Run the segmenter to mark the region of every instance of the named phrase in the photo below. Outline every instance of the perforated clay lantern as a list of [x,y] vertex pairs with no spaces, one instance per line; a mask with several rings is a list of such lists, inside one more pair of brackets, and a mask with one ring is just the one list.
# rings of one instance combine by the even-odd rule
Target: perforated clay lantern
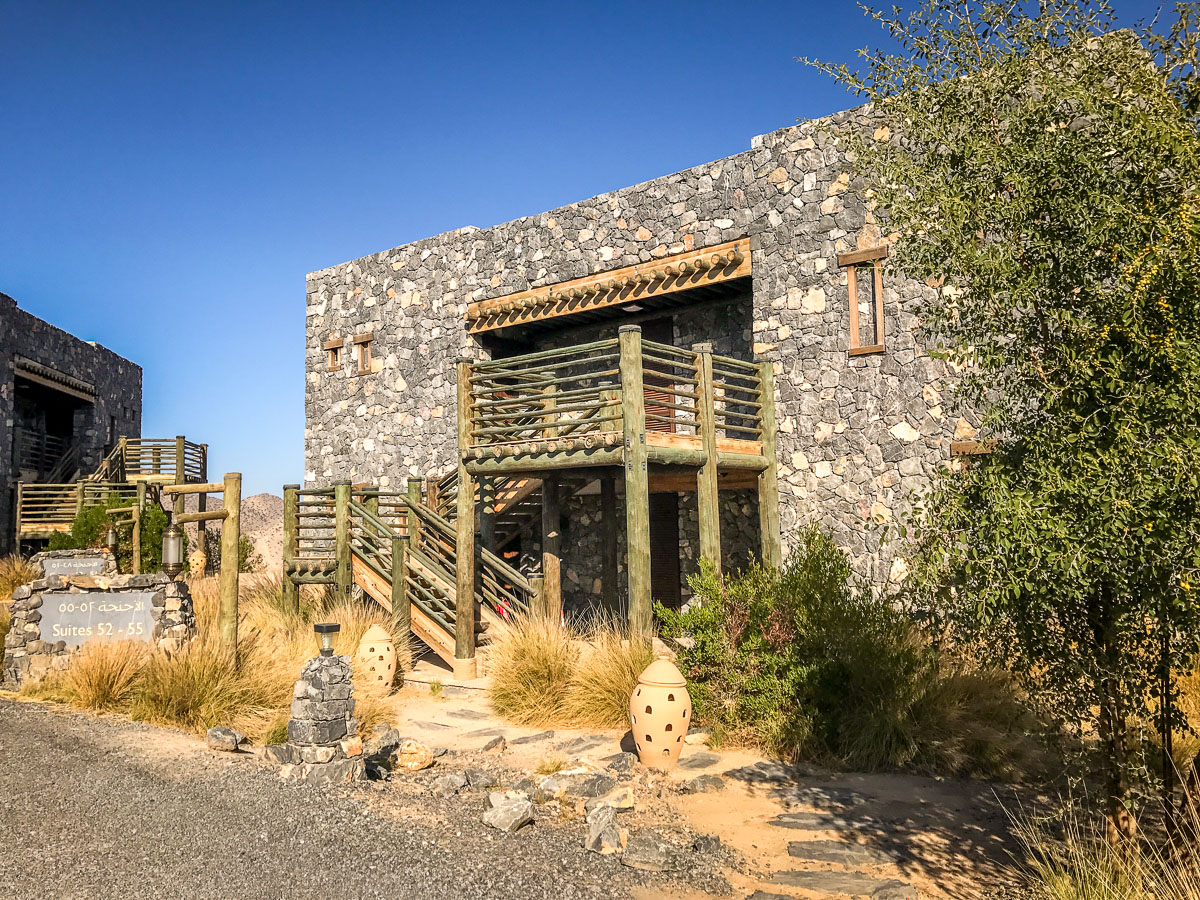
[[692,705],[684,677],[673,663],[666,659],[656,659],[641,674],[630,703],[631,728],[640,761],[651,768],[666,769],[674,767],[680,755],[690,723]]
[[358,646],[354,662],[354,668],[356,688],[370,694],[378,696],[384,695],[390,690],[396,669],[397,657],[392,637],[382,626],[375,624],[366,631]]

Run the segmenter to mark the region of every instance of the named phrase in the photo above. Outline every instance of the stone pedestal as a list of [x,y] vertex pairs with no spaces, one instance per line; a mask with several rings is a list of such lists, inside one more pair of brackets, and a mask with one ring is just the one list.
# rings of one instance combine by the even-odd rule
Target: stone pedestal
[[289,739],[286,744],[269,746],[265,752],[268,757],[283,764],[281,776],[286,780],[316,784],[346,783],[363,779],[365,771],[361,741],[356,735],[358,722],[354,715],[354,702],[350,659],[343,656],[314,657],[306,665],[294,687],[288,731]]

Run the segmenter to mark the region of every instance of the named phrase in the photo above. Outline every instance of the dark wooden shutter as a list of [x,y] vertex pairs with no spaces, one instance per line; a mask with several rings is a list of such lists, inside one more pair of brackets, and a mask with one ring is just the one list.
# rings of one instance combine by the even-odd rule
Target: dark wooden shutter
[[670,609],[678,609],[681,602],[681,592],[678,496],[674,493],[652,493],[649,498],[649,527],[651,558],[651,593],[654,600],[661,602]]
[[[671,409],[660,404],[672,401],[673,395],[661,390],[656,390],[655,387],[671,387],[663,379],[644,375],[646,382],[644,387],[645,409],[647,413],[667,417],[671,417]],[[669,345],[673,345],[673,320],[668,318],[650,321],[642,324],[642,334],[643,340]],[[674,424],[647,420],[646,431],[669,433],[675,431]]]

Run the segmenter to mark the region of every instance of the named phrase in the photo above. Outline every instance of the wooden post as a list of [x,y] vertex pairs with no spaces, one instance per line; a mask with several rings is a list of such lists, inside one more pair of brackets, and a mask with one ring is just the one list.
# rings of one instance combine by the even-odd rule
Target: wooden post
[[175,451],[175,484],[181,484],[186,483],[186,442],[184,436],[178,435],[175,439],[176,446]]
[[[199,550],[204,554],[206,572],[199,573],[204,576],[210,567],[207,545],[207,524],[203,519],[197,522],[197,538]],[[207,483],[208,479],[207,470],[207,444],[201,444],[200,449],[201,468],[200,475],[200,483]],[[207,496],[204,492],[197,495],[197,510],[202,513],[207,510]]]
[[110,480],[115,481],[124,481],[128,476],[127,456],[128,444],[128,438],[125,436],[121,436],[118,441],[119,449],[119,471],[115,473],[110,473]]
[[562,619],[561,570],[561,519],[559,481],[555,474],[547,472],[542,481],[542,499],[541,510],[542,544],[543,610],[546,616],[556,624]]
[[540,575],[534,575],[527,578],[532,592],[531,604],[531,610],[534,616],[545,615],[545,609],[543,587],[543,577]]
[[697,352],[698,396],[697,409],[698,429],[706,459],[697,474],[697,497],[700,549],[701,556],[711,561],[719,577],[722,568],[719,511],[718,453],[716,442],[715,403],[713,379],[712,343],[699,343],[692,348]]
[[651,633],[652,612],[650,569],[649,494],[645,426],[645,404],[642,368],[641,328],[635,325],[626,325],[619,328],[621,398],[624,447],[628,596],[628,612],[631,635],[648,641]]
[[479,485],[480,505],[479,509],[480,527],[480,537],[483,548],[495,552],[496,548],[496,534],[495,530],[496,518],[496,479],[491,477],[479,477]]
[[391,597],[392,609],[398,654],[404,657],[407,669],[411,667],[411,610],[406,594],[406,540],[398,535],[393,535],[392,542]]
[[83,511],[85,499],[86,482],[82,480],[76,483],[76,517]]
[[298,550],[298,541],[299,484],[290,484],[283,487],[283,564],[282,594],[285,608],[294,612],[299,612],[299,587],[293,580],[289,571],[295,560]]
[[[422,480],[415,478],[409,478],[406,485],[407,497],[410,507],[417,507],[422,505]],[[410,549],[416,547],[418,542],[420,525],[418,520],[414,514],[406,512],[406,520],[407,542]]]
[[136,496],[132,518],[132,574],[137,575],[141,574],[142,569],[141,562],[141,519],[146,499],[146,482],[139,482],[135,488]]
[[758,478],[758,496],[762,561],[767,567],[779,568],[782,564],[781,534],[777,478],[776,427],[775,413],[773,365],[768,359],[759,363],[761,416],[761,441],[767,468],[760,472]]
[[475,530],[476,507],[475,484],[463,461],[472,439],[471,366],[469,360],[460,359],[457,364],[457,390],[458,484],[456,532],[456,604],[454,677],[461,679],[474,678],[476,673],[475,652],[475,594],[477,569],[476,562],[477,544]]
[[602,552],[602,604],[608,614],[616,613],[619,605],[617,580],[618,558],[618,532],[616,514],[616,491],[615,478],[611,470],[606,470],[601,477],[601,510],[603,537]]
[[226,473],[224,477],[223,506],[225,514],[221,529],[221,559],[220,563],[218,631],[220,645],[237,661],[238,625],[239,558],[241,481],[241,473]]
[[344,600],[350,597],[352,585],[352,573],[350,539],[350,522],[349,507],[351,496],[351,482],[347,480],[334,482],[335,510],[335,553],[336,563],[335,582]]

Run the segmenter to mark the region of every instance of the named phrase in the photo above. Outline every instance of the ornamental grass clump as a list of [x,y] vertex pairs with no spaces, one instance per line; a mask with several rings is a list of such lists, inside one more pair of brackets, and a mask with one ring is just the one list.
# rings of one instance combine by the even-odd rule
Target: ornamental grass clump
[[33,581],[37,576],[37,571],[31,563],[23,557],[17,554],[0,557],[0,606],[9,603],[15,588]]
[[583,638],[562,700],[565,719],[573,726],[583,728],[627,728],[629,724],[629,703],[640,674],[653,660],[652,650],[648,643],[630,640],[627,630],[610,620],[595,625]]
[[514,619],[511,625],[489,650],[486,666],[491,679],[490,702],[497,714],[517,724],[534,725],[564,722],[564,699],[579,652],[572,642],[572,635],[557,622],[541,616],[521,616]]
[[110,643],[94,643],[86,646],[72,662],[64,677],[65,688],[73,705],[103,711],[123,709],[134,694],[151,653],[146,643],[131,641],[118,641]]
[[[1057,822],[1037,821],[1029,817],[1017,820],[1015,830],[1027,858],[1024,880],[1030,896],[1039,900],[1144,900],[1167,898],[1174,900],[1200,900],[1200,865],[1193,853],[1182,847],[1173,849],[1156,842],[1146,842],[1137,847],[1115,845],[1085,823],[1096,818],[1089,810],[1069,807]],[[1193,807],[1183,811],[1183,829],[1193,834],[1199,833],[1200,819]]]

